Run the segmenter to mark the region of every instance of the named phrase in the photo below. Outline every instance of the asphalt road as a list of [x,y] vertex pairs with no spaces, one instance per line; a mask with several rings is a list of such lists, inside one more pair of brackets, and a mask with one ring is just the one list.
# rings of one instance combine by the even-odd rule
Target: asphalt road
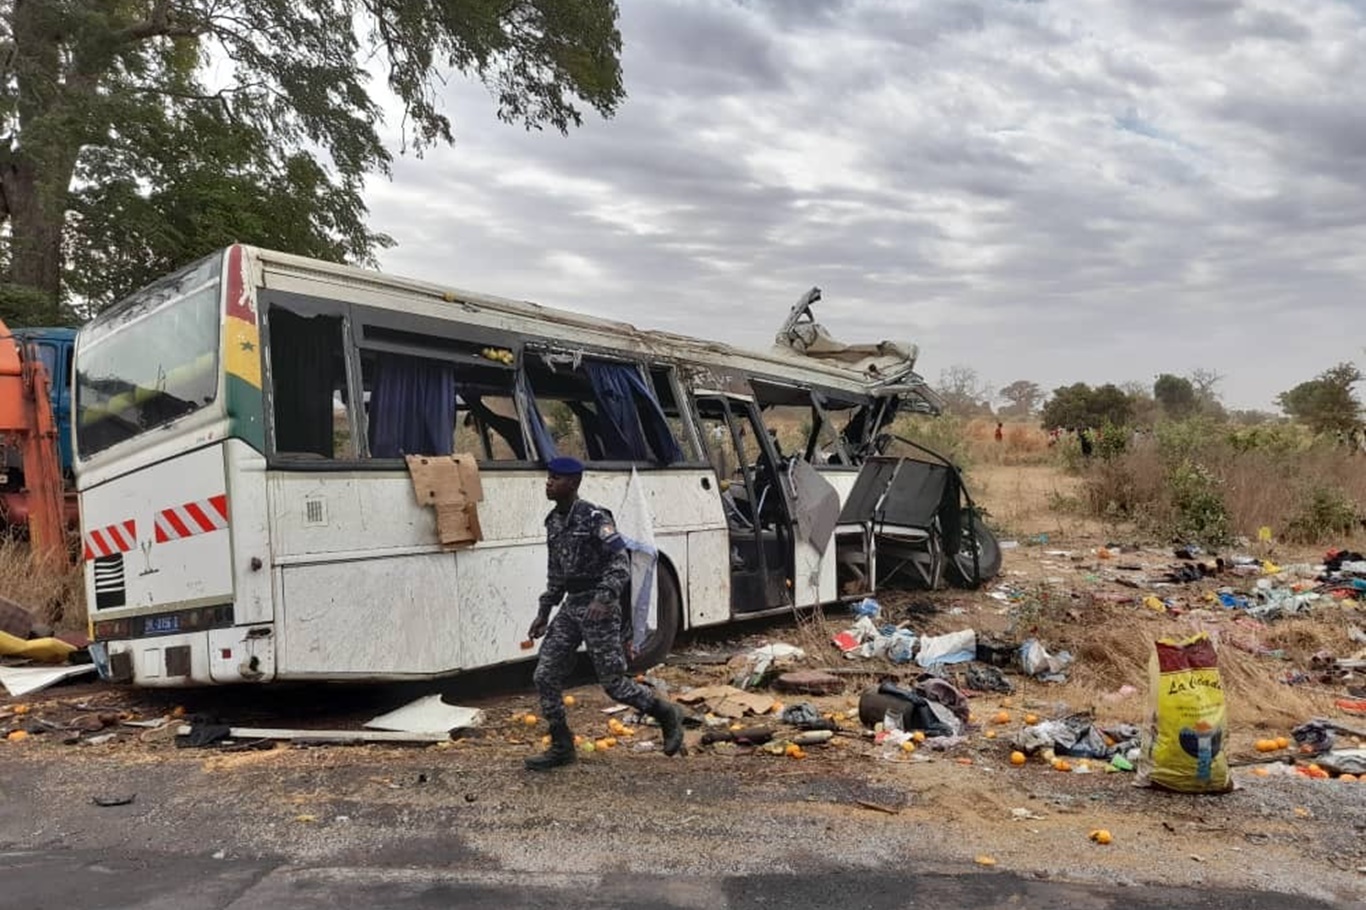
[[423,908],[556,908],[560,910],[638,910],[643,907],[718,910],[733,908],[839,907],[843,910],[892,910],[902,908],[1069,908],[1073,910],[1138,910],[1185,907],[1227,910],[1316,909],[1334,905],[1292,896],[1247,891],[1093,887],[1028,879],[1007,872],[937,874],[828,869],[797,876],[695,877],[656,876],[538,875],[425,867],[350,867],[298,868],[266,862],[134,852],[120,854],[55,850],[0,853],[0,908],[20,910],[246,910],[273,906],[298,910],[419,910]]

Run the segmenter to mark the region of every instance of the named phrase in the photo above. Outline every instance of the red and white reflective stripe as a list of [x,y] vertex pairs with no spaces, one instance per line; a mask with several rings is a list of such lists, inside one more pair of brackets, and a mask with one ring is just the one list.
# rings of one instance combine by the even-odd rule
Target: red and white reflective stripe
[[84,559],[88,561],[100,557],[106,557],[127,552],[137,546],[136,524],[134,520],[128,520],[121,523],[90,531],[84,538]]
[[159,511],[155,517],[155,541],[161,543],[226,529],[228,525],[228,505],[226,495],[221,494],[208,499],[192,502]]

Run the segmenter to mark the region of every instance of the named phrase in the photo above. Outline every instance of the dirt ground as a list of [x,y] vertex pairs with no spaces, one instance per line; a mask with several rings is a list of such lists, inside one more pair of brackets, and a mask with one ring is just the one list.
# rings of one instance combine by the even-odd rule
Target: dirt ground
[[[1079,881],[1251,887],[1346,902],[1366,899],[1366,782],[1308,779],[1292,772],[1290,753],[1258,754],[1252,745],[1316,716],[1364,729],[1366,719],[1335,706],[1352,680],[1320,681],[1312,671],[1312,656],[1326,649],[1343,658],[1363,649],[1347,633],[1366,622],[1361,607],[1326,597],[1308,615],[1258,624],[1209,603],[1208,594],[1225,585],[1246,591],[1258,579],[1226,576],[1166,588],[1151,580],[1179,561],[1165,548],[1137,548],[1054,512],[1050,504],[1075,493],[1073,480],[1042,466],[991,466],[973,473],[974,490],[1013,541],[1001,577],[986,589],[883,597],[883,619],[907,620],[920,636],[965,629],[1017,639],[1035,634],[1050,652],[1070,651],[1076,658],[1065,683],[1042,683],[1011,672],[1012,694],[972,694],[973,722],[965,739],[941,752],[930,739],[911,752],[879,746],[857,721],[857,695],[882,678],[911,682],[919,670],[878,659],[845,659],[829,639],[853,620],[846,611],[772,621],[691,637],[652,676],[676,698],[692,687],[728,682],[736,670],[725,662],[755,645],[783,641],[806,649],[800,668],[836,668],[847,685],[827,696],[775,696],[785,703],[807,700],[840,724],[834,739],[795,758],[751,748],[700,745],[705,726],[689,729],[687,756],[671,759],[639,743],[658,744],[653,726],[612,734],[605,696],[585,680],[570,711],[575,731],[595,741],[615,734],[616,745],[551,775],[523,772],[520,759],[542,748],[527,665],[449,683],[446,699],[484,709],[487,722],[461,739],[432,746],[324,746],[235,751],[176,747],[175,722],[154,731],[127,726],[125,720],[203,714],[236,724],[357,729],[363,720],[413,697],[410,691],[340,688],[151,693],[82,685],[54,688],[26,700],[20,715],[12,698],[0,704],[0,723],[14,729],[56,728],[0,745],[0,843],[12,849],[47,844],[103,849],[135,838],[140,846],[165,851],[282,857],[301,864],[346,861],[480,865],[531,871],[779,871],[835,861],[854,867],[960,866]],[[1137,787],[1133,773],[1108,773],[1102,761],[1060,773],[1039,755],[1013,767],[1010,741],[1030,713],[1044,720],[1090,709],[1100,723],[1144,724],[1148,715],[1146,664],[1153,639],[1198,629],[1217,633],[1229,710],[1235,792],[1216,796],[1178,795]],[[134,794],[133,804],[99,809],[91,798]],[[115,733],[99,745],[65,743],[83,726],[79,740]],[[742,723],[783,729],[772,714]],[[1102,827],[1114,837],[1108,846],[1087,839]],[[1284,565],[1317,554],[1275,554]],[[1143,604],[1149,594],[1165,601],[1162,613]],[[1343,733],[1338,747],[1361,746],[1361,739]]]

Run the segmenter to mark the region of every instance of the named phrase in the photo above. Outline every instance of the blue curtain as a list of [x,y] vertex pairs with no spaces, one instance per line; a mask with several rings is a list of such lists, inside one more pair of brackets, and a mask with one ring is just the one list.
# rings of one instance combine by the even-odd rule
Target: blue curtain
[[369,406],[369,444],[372,458],[397,458],[406,454],[447,455],[452,454],[456,412],[456,388],[454,366],[443,362],[392,354],[383,353],[378,356],[377,368]]
[[543,464],[560,455],[552,436],[538,408],[525,371],[518,371],[516,389],[519,402],[519,409],[526,417],[533,441]]
[[654,391],[634,365],[585,360],[583,366],[592,386],[599,411],[601,437],[609,460],[650,461],[652,450],[656,461],[666,464],[682,461],[683,457]]

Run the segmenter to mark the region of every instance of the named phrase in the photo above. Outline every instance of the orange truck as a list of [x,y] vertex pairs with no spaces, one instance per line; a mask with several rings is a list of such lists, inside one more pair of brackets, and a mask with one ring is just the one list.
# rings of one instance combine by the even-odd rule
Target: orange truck
[[20,501],[25,509],[31,550],[36,563],[57,570],[69,564],[65,532],[67,522],[59,448],[59,434],[51,403],[49,372],[32,346],[19,343],[4,322],[0,320],[0,445],[21,451],[24,470],[24,488]]

